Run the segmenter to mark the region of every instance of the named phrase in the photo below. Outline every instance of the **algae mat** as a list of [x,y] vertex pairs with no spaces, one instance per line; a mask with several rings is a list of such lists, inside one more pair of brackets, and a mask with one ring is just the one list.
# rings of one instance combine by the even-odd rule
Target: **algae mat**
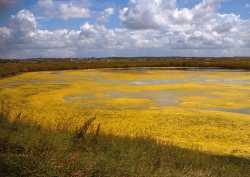
[[101,123],[101,132],[118,136],[150,136],[157,139],[162,143],[166,142],[186,148],[190,148],[217,154],[229,154],[239,156],[250,157],[250,72],[222,70],[171,70],[155,68],[134,68],[130,69],[108,69],[88,70],[41,72],[26,73],[13,77],[0,80],[0,99],[2,100],[1,109],[10,109],[13,120],[21,111],[22,115],[22,121],[39,124],[44,128],[54,130],[65,130],[72,131],[81,126],[85,120],[93,117],[97,117],[96,124]]

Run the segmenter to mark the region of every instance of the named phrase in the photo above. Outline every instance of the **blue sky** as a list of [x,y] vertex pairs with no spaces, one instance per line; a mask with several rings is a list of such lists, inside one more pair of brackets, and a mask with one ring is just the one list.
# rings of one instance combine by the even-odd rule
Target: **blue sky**
[[0,57],[15,58],[44,57],[68,57],[133,56],[232,56],[249,56],[250,38],[250,1],[246,0],[145,0],[25,0],[21,1],[15,0],[0,0]]
[[[36,14],[42,13],[38,7],[37,9],[37,0],[23,0],[18,2],[14,5],[5,7],[4,10],[1,9],[2,12],[0,18],[0,25],[7,25],[9,20],[11,16],[15,14],[20,10],[24,9],[28,9],[32,11]],[[221,3],[221,7],[217,10],[222,13],[233,13],[239,15],[244,19],[250,19],[250,1],[246,0],[227,0]],[[43,26],[47,28],[54,29],[62,27],[74,28],[78,28],[82,21],[85,21],[85,19],[73,19],[69,21],[49,19],[47,20],[41,21],[41,26]],[[90,8],[93,10],[97,11],[101,11],[106,8],[111,6],[113,7],[120,8],[124,7],[128,4],[129,0],[91,0],[91,4]],[[194,6],[199,2],[202,0],[177,0],[177,4],[179,8],[190,8]],[[120,25],[119,20],[115,17],[114,16],[112,20],[110,23],[111,26],[116,26]],[[90,21],[95,21],[95,19],[91,19]],[[64,0],[64,2],[70,1],[68,0]],[[249,6],[246,5],[249,4]]]

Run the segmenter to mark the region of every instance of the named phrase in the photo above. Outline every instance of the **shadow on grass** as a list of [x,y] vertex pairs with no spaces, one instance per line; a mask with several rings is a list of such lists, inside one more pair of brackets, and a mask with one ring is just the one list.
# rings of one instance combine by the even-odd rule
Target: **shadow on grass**
[[231,156],[218,156],[181,148],[159,142],[153,139],[145,137],[120,137],[112,135],[106,135],[102,133],[100,123],[95,129],[95,131],[90,131],[90,127],[94,119],[85,122],[80,130],[74,133],[59,131],[45,130],[36,125],[25,124],[19,119],[13,122],[9,122],[3,115],[0,119],[0,176],[6,177],[11,176],[25,177],[30,176],[61,176],[73,176],[108,177],[112,176],[117,177],[155,177],[213,177],[246,177],[250,176],[250,160]]

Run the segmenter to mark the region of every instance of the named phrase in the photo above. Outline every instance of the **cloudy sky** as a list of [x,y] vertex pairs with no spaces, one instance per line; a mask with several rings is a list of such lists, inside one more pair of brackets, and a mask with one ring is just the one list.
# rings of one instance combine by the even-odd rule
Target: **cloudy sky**
[[250,0],[0,0],[0,58],[20,58],[43,57],[91,57],[114,56],[250,56]]

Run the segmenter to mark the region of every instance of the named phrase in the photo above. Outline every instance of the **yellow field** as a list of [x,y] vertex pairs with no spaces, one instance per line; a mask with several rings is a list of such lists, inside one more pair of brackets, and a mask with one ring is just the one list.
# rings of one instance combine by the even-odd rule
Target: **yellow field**
[[25,73],[17,76],[0,80],[0,99],[7,101],[11,110],[11,114],[13,118],[19,113],[22,112],[22,120],[31,123],[36,123],[47,129],[62,129],[73,130],[82,125],[83,121],[89,118],[94,117],[98,118],[96,122],[101,124],[101,132],[123,137],[130,136],[150,136],[158,139],[164,143],[164,141],[172,143],[175,145],[187,148],[196,149],[216,154],[230,154],[238,156],[250,157],[250,72],[210,71],[192,71],[149,69],[120,70],[116,69],[101,69],[99,70],[65,71]]

